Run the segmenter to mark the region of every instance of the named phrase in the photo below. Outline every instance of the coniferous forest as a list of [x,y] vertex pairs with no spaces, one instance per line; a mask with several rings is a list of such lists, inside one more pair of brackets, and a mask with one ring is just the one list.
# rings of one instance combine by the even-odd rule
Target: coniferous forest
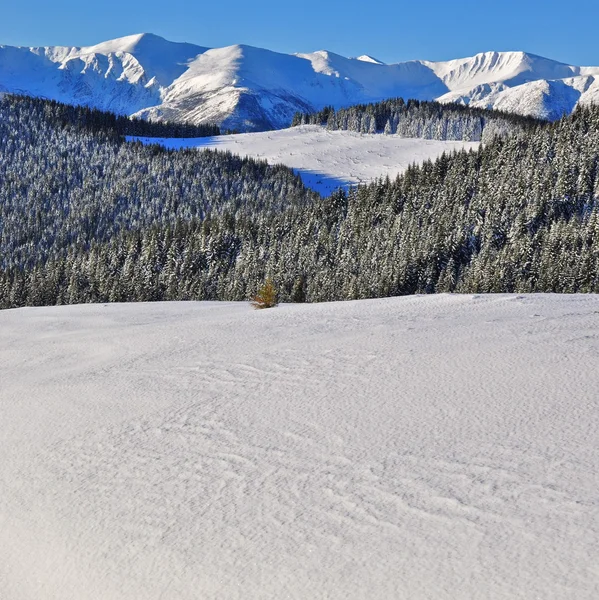
[[49,124],[59,128],[73,128],[79,130],[86,130],[118,138],[125,136],[133,136],[163,138],[196,138],[221,135],[220,129],[217,125],[207,124],[196,125],[185,123],[147,121],[143,119],[133,118],[84,106],[74,106],[50,100],[21,96],[11,96],[11,102],[16,103],[22,103],[38,116],[41,112]]
[[[6,96],[0,102],[0,308],[90,302],[210,299],[239,300],[250,298],[268,277],[276,284],[280,301],[326,301],[438,292],[599,292],[599,107],[581,108],[554,124],[499,115],[496,133],[476,152],[458,152],[412,168],[393,181],[385,180],[323,198],[307,189],[290,169],[214,151],[172,151],[125,141],[128,125],[103,128],[97,110],[92,120],[83,110],[40,100]],[[466,108],[452,106],[418,114],[422,127],[431,129],[445,118],[464,131],[481,115]]]
[[408,138],[419,138],[441,140],[490,142],[495,137],[504,137],[512,133],[525,130],[541,123],[538,119],[504,112],[468,107],[456,104],[443,104],[432,101],[405,100],[397,98],[369,104],[357,105],[336,110],[332,107],[326,107],[321,111],[313,113],[296,113],[291,126],[308,125],[323,125],[329,130],[345,130],[365,134],[380,133]]

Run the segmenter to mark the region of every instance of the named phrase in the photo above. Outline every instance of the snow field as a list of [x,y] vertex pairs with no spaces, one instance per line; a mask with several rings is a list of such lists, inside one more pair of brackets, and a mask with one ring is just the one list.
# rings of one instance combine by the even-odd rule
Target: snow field
[[443,154],[463,149],[476,149],[480,142],[460,142],[402,138],[377,134],[368,135],[347,131],[330,131],[318,126],[301,126],[282,130],[191,139],[174,139],[131,137],[127,138],[145,143],[157,143],[170,149],[192,148],[228,151],[238,155],[267,160],[271,164],[283,164],[295,170],[302,178],[305,185],[326,196],[339,187],[347,188],[352,185],[370,182],[377,178],[388,176],[394,178],[415,163],[420,164],[427,160],[434,160]]
[[4,600],[146,600],[306,598],[353,599],[562,598],[595,599],[599,585],[599,488],[598,299],[594,296],[439,296],[288,306],[253,312],[246,303],[197,303],[94,305],[0,311],[0,423],[0,597]]

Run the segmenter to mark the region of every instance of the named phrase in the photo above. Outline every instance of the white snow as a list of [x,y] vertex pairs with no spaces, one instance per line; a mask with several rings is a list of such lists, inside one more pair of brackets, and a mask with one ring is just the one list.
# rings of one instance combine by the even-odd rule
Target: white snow
[[[599,101],[599,87],[596,83],[599,67],[581,67],[564,64],[523,52],[488,52],[465,58],[439,62],[416,60],[393,64],[384,64],[368,55],[350,59],[324,50],[290,55],[244,45],[210,49],[196,45],[170,42],[153,34],[138,34],[86,47],[23,48],[0,46],[0,90],[38,95],[66,102],[89,105],[153,119],[192,122],[214,122],[226,128],[243,131],[287,127],[296,111],[313,111],[328,105],[339,107],[397,97],[469,103],[540,116],[561,116],[563,109]],[[528,93],[530,83],[540,84]]]
[[548,80],[564,78],[579,74],[579,68],[557,62],[552,60],[521,52],[487,52],[478,54],[472,57],[441,62],[425,62],[441,79],[450,91],[454,91],[472,88],[483,84],[502,83],[511,86],[541,79]]
[[596,600],[599,587],[599,335],[599,301],[596,296],[438,296],[310,305],[284,305],[268,311],[253,311],[246,303],[198,303],[95,305],[0,311],[0,599],[7,600],[185,600],[287,598],[453,600],[457,598],[497,599]]
[[381,65],[385,64],[385,63],[375,58],[368,55],[362,55],[358,57],[357,56],[357,60]]
[[267,160],[271,164],[283,164],[295,170],[307,186],[326,196],[336,188],[369,182],[375,179],[388,176],[393,179],[413,163],[420,164],[427,160],[434,160],[445,152],[450,153],[456,150],[478,148],[479,142],[458,142],[403,138],[378,134],[362,134],[346,131],[330,131],[318,126],[301,126],[282,130],[190,139],[174,139],[131,137],[127,139],[159,144],[170,149],[193,148],[203,149],[207,148],[228,151],[238,155]]

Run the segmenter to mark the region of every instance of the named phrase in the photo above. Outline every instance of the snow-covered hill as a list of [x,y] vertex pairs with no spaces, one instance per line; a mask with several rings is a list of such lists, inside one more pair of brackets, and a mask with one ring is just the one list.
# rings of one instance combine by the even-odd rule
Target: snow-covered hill
[[599,583],[599,491],[598,300],[595,296],[438,296],[310,305],[284,305],[268,311],[252,311],[246,303],[198,303],[95,305],[0,311],[0,599],[5,600],[251,600],[281,598],[377,599],[596,600]]
[[442,62],[416,61],[387,65],[367,55],[349,59],[327,51],[290,55],[244,45],[207,49],[196,45],[170,42],[152,34],[139,34],[87,47],[23,48],[0,46],[0,91],[21,92],[155,119],[195,122],[215,122],[226,128],[246,131],[286,127],[296,111],[311,111],[329,104],[337,107],[395,97],[461,102],[549,118],[557,118],[580,103],[599,102],[599,68],[572,66],[521,52],[485,53],[468,58]]
[[283,164],[295,170],[307,186],[327,197],[334,189],[364,183],[388,176],[392,179],[406,170],[408,166],[437,158],[443,154],[463,149],[477,149],[479,142],[438,141],[433,140],[401,138],[393,136],[359,134],[348,131],[330,131],[318,126],[301,126],[276,131],[260,132],[192,139],[129,138],[147,143],[158,143],[170,149],[193,148],[207,148],[228,151],[238,155],[267,160],[271,164]]

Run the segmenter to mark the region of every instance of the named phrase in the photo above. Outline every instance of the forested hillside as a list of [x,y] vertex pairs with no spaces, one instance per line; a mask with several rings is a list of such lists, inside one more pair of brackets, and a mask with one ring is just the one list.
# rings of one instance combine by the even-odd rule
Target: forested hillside
[[[0,104],[0,267],[28,268],[51,257],[60,257],[69,246],[85,252],[92,242],[108,241],[123,230],[140,229],[156,224],[165,225],[180,219],[204,218],[209,214],[233,213],[240,208],[255,213],[281,210],[295,203],[304,204],[314,195],[303,187],[301,180],[285,167],[269,167],[266,163],[237,157],[227,153],[183,151],[170,152],[158,147],[125,142],[112,126],[112,115],[43,101],[6,97]],[[110,125],[105,129],[101,127],[103,115]]]
[[24,305],[108,301],[196,299],[242,300],[248,298],[267,277],[274,279],[282,300],[319,301],[440,292],[599,292],[599,108],[580,108],[571,116],[553,124],[537,123],[480,147],[478,152],[454,154],[409,170],[394,181],[383,181],[324,199],[306,190],[291,170],[215,152],[172,151],[126,143],[106,135],[59,124],[36,104],[6,99],[0,103],[0,305],[5,308]]
[[208,124],[193,125],[189,123],[148,121],[140,118],[129,117],[85,106],[74,106],[50,100],[18,95],[8,95],[5,102],[15,105],[22,104],[21,108],[26,111],[30,111],[37,117],[42,116],[49,124],[59,128],[85,130],[115,137],[132,136],[139,136],[171,138],[195,138],[217,136],[221,133],[219,126]]
[[369,104],[362,104],[336,110],[331,106],[315,113],[297,113],[291,125],[321,125],[330,130],[347,130],[359,133],[381,133],[403,137],[442,140],[490,142],[496,136],[502,136],[527,129],[542,122],[540,120],[508,113],[468,107],[456,104],[445,104],[414,100],[403,101],[402,97]]

